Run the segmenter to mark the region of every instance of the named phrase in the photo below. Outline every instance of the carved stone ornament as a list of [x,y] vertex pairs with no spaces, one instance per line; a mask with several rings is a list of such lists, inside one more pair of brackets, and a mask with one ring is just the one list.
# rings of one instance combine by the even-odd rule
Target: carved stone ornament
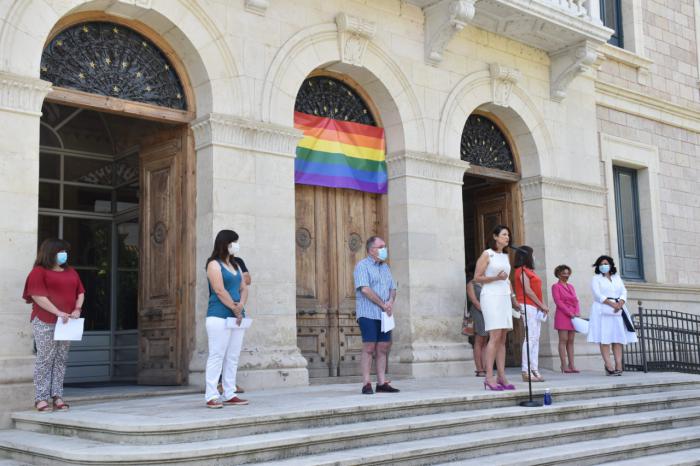
[[475,14],[475,3],[479,0],[442,0],[434,4],[424,8],[425,20],[425,50],[426,60],[429,64],[436,65],[440,63],[443,59],[443,53],[450,40],[472,20]]
[[374,22],[353,16],[348,15],[345,13],[341,13],[336,16],[336,22],[338,30],[339,47],[341,62],[357,66],[363,66],[364,55],[369,41],[375,36],[377,27]]
[[506,67],[496,63],[492,63],[489,67],[491,76],[492,98],[492,102],[496,105],[504,107],[509,107],[510,103],[510,97],[512,93],[513,85],[517,84],[521,77],[521,72],[514,68]]
[[269,0],[245,0],[245,10],[251,13],[253,13],[261,16],[265,16],[267,9],[269,8],[270,2]]
[[572,80],[577,76],[589,70],[591,65],[595,63],[598,58],[597,46],[600,45],[590,41],[583,41],[561,51],[550,54],[551,61],[550,76],[550,95],[551,99],[557,102],[561,102],[566,96],[567,89]]
[[2,110],[39,116],[41,115],[41,109],[43,100],[51,89],[51,83],[43,80],[31,77],[27,77],[5,72],[0,72],[0,110]]

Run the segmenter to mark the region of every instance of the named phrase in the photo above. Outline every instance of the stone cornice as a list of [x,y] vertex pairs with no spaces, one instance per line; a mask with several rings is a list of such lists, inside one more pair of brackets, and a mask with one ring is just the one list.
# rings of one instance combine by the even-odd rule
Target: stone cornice
[[43,100],[51,89],[51,83],[37,78],[22,76],[4,72],[0,72],[0,110],[8,111],[36,116],[40,116]]
[[387,158],[388,177],[390,180],[404,177],[415,178],[431,181],[462,185],[464,173],[470,166],[468,162],[428,153],[418,152],[399,152],[401,153],[390,154]]
[[562,179],[539,176],[525,178],[519,183],[524,201],[541,200],[551,200],[601,208],[605,206],[607,191],[605,187],[597,185],[576,182]]
[[601,106],[655,121],[696,132],[700,132],[700,110],[695,109],[675,104],[644,94],[632,91],[624,88],[600,81],[596,81],[596,103]]
[[297,144],[303,135],[301,131],[294,128],[256,121],[230,115],[216,114],[210,114],[194,121],[191,125],[195,139],[195,146],[197,150],[211,145],[234,148],[277,155],[285,157],[294,158]]
[[261,16],[265,16],[267,10],[270,4],[270,0],[245,0],[245,4],[244,6],[245,10],[251,13],[256,14]]

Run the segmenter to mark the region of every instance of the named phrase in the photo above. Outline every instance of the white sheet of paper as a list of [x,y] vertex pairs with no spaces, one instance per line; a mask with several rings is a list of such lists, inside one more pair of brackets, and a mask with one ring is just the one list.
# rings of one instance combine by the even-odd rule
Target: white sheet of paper
[[82,338],[84,327],[84,318],[68,319],[68,322],[64,324],[62,319],[60,317],[55,325],[54,340],[59,341],[80,341]]
[[575,317],[571,319],[572,323],[573,326],[578,333],[587,334],[589,329],[589,321],[578,317]]
[[226,319],[226,326],[227,328],[238,329],[245,329],[250,328],[251,325],[253,320],[249,318],[243,318],[239,327],[236,323],[236,319],[230,317]]
[[381,331],[382,333],[386,333],[392,330],[395,326],[395,322],[393,314],[391,316],[387,315],[384,311],[381,314]]
[[549,316],[540,310],[538,310],[537,313],[536,317],[539,321],[544,322],[546,322]]

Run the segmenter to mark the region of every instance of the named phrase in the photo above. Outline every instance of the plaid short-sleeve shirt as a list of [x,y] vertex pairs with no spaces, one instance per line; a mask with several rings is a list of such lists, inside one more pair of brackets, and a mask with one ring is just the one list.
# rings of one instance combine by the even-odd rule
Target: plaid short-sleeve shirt
[[384,262],[376,262],[370,255],[357,263],[354,272],[354,281],[356,293],[356,319],[363,317],[376,320],[381,320],[381,308],[374,303],[361,292],[361,287],[370,287],[381,300],[387,302],[391,296],[391,290],[396,289],[396,285],[393,279],[389,266]]

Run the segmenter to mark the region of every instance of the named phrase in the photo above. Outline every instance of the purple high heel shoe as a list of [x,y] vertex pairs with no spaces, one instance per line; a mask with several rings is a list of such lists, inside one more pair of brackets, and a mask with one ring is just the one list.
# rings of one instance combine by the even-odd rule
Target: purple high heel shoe
[[483,384],[484,384],[484,386],[485,390],[498,391],[502,391],[503,389],[500,384],[493,385],[489,383],[489,382],[485,380]]
[[501,390],[516,390],[516,387],[512,384],[504,384],[499,378],[497,381],[499,387],[501,387]]

